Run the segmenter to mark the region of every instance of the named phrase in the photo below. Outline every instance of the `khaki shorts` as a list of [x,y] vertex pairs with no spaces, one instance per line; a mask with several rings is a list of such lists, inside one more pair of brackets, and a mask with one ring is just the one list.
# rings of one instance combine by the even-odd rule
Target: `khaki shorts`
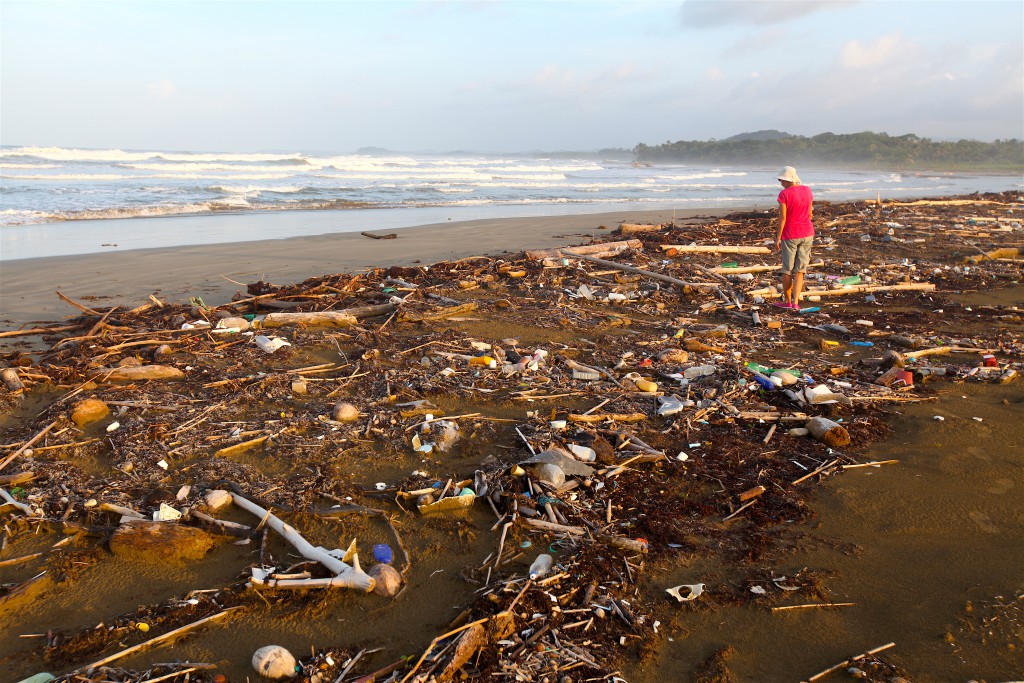
[[781,241],[782,272],[786,273],[805,272],[810,262],[810,252],[813,241],[813,237],[800,238]]

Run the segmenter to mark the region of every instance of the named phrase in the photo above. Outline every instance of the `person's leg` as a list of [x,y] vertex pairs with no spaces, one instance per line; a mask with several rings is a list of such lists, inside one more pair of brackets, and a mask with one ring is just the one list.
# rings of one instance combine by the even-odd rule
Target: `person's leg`
[[795,253],[793,261],[793,289],[791,301],[794,308],[799,308],[800,297],[802,293],[804,285],[804,274],[810,262],[810,251],[813,239],[809,237],[793,241],[795,244]]
[[791,273],[795,270],[796,252],[795,240],[782,240],[780,248],[780,253],[782,264],[783,305],[789,304],[793,301],[792,297],[793,281]]
[[800,304],[800,297],[803,289],[804,281],[804,271],[798,271],[794,273],[792,280],[793,282],[791,304],[794,308],[799,308]]

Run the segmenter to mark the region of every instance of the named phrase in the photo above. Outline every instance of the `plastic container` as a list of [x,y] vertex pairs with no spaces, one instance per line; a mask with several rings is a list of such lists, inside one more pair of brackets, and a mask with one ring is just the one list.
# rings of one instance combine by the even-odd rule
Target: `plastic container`
[[530,580],[536,580],[541,578],[548,574],[553,564],[553,557],[549,554],[544,553],[538,556],[531,565],[529,569],[529,576]]
[[658,384],[655,382],[640,378],[642,379],[635,380],[634,383],[639,390],[644,392],[652,393],[658,391]]
[[600,374],[596,372],[573,369],[572,374],[573,379],[589,381],[595,381],[600,379]]
[[694,366],[684,370],[683,374],[685,379],[694,379],[705,376],[709,376],[713,374],[717,371],[717,367],[713,365],[703,365],[699,366]]
[[596,459],[596,452],[594,449],[584,446],[576,444],[570,444],[566,447],[575,457],[584,462],[594,462]]
[[776,385],[770,378],[758,373],[754,373],[754,379],[759,387],[766,390],[771,391],[776,389]]
[[497,363],[495,359],[490,356],[476,356],[469,359],[469,364],[472,366],[484,366],[492,369],[497,367]]

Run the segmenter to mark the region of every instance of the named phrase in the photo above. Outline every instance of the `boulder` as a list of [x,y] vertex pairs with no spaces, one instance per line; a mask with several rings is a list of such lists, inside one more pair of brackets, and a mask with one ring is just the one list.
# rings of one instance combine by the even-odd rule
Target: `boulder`
[[135,561],[158,564],[178,564],[203,558],[215,543],[215,537],[202,529],[166,522],[132,522],[121,525],[113,534],[109,544],[111,552],[120,557]]
[[91,423],[105,418],[110,414],[110,410],[106,403],[101,400],[93,398],[89,398],[76,402],[72,408],[71,419],[79,428]]

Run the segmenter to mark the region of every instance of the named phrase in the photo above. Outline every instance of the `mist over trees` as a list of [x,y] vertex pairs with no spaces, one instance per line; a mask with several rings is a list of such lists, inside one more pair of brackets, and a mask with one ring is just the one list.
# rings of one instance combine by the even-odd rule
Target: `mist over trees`
[[819,166],[903,170],[937,170],[1024,171],[1024,142],[1014,139],[986,142],[967,140],[940,142],[910,134],[894,137],[884,133],[865,132],[850,134],[823,133],[812,137],[798,136],[772,130],[746,133],[722,140],[668,142],[658,145],[639,144],[632,150],[637,163],[685,163],[791,165],[811,164]]

